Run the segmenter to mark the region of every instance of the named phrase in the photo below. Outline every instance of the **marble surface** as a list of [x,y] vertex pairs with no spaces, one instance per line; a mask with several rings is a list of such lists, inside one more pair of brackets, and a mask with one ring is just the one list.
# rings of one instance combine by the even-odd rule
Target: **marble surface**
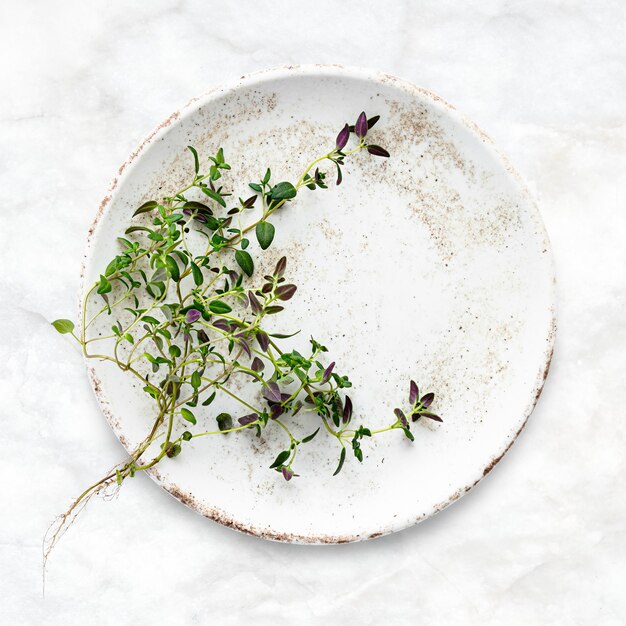
[[[0,624],[270,624],[289,619],[299,624],[358,622],[362,624],[622,624],[626,622],[626,501],[621,480],[626,474],[626,214],[624,207],[626,160],[626,9],[622,1],[570,2],[549,0],[458,2],[272,2],[41,2],[27,0],[0,4],[0,184],[4,190],[0,234],[0,414],[2,426],[0,533]],[[47,323],[74,313],[86,230],[117,166],[156,122],[209,86],[258,68],[315,62],[368,66],[405,77],[444,96],[490,133],[524,176],[540,206],[553,246],[558,276],[559,324],[555,355],[547,386],[527,427],[505,459],[473,492],[433,519],[401,533],[364,544],[319,548],[269,543],[213,524],[181,506],[144,476],[130,482],[113,502],[94,502],[60,544],[49,565],[45,599],[41,592],[41,539],[48,524],[82,486],[120,459],[121,448],[97,408],[79,353]]]

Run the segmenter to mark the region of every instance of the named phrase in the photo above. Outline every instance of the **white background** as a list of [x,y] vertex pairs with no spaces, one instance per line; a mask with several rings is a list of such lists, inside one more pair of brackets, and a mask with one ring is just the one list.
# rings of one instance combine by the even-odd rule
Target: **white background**
[[[502,1],[433,2],[198,2],[59,2],[2,0],[0,9],[0,407],[2,444],[0,455],[0,624],[274,624],[287,621],[299,624],[626,624],[626,497],[626,206],[626,6],[621,2]],[[118,165],[155,124],[208,87],[251,71],[287,64],[316,62],[366,66],[402,76],[445,97],[487,131],[528,181],[551,236],[558,274],[559,325],[555,355],[547,385],[528,426],[505,459],[473,492],[438,516],[407,531],[364,544],[322,547],[274,544],[227,530],[187,510],[144,476],[127,483],[116,502],[94,502],[59,545],[50,562],[45,599],[41,598],[41,539],[48,524],[83,487],[120,459],[122,450],[96,406],[80,354],[47,323],[74,314],[86,231]]]

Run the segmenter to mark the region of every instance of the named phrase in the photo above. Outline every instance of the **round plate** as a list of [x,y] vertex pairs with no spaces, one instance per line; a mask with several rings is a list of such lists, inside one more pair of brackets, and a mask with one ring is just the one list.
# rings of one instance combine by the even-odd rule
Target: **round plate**
[[[322,431],[298,453],[297,477],[289,483],[268,467],[286,442],[282,430],[269,424],[261,439],[248,432],[192,440],[180,456],[161,462],[150,475],[181,502],[221,524],[268,539],[312,543],[337,543],[366,539],[403,529],[443,509],[479,482],[510,448],[536,403],[549,368],[555,330],[554,273],[548,239],[538,212],[522,182],[485,134],[438,96],[399,79],[378,73],[334,67],[316,66],[279,69],[248,76],[196,99],[161,123],[121,167],[89,234],[83,284],[91,285],[117,251],[116,237],[128,226],[133,209],[148,199],[161,197],[186,184],[194,171],[187,145],[194,145],[204,157],[222,147],[233,170],[223,180],[236,196],[248,197],[247,183],[259,179],[269,164],[275,181],[297,179],[308,162],[332,148],[338,131],[362,111],[382,118],[370,132],[372,140],[392,153],[388,160],[361,153],[349,159],[341,187],[329,172],[329,190],[303,191],[276,219],[276,241],[262,257],[260,276],[283,255],[288,257],[287,278],[300,289],[273,323],[276,332],[303,331],[282,343],[283,349],[307,350],[310,335],[329,347],[328,359],[353,380],[354,423],[379,428],[394,421],[393,408],[406,405],[410,378],[437,396],[432,409],[445,420],[441,425],[424,419],[413,426],[413,444],[398,429],[364,441],[364,463],[349,455],[341,473],[333,478],[339,451],[336,441]],[[91,379],[101,407],[122,444],[129,450],[145,437],[152,421],[152,406],[141,388],[111,364],[89,360]],[[215,414],[233,408],[225,403],[196,411],[203,429],[215,427]],[[296,436],[310,434],[320,423],[311,413],[293,419]]]

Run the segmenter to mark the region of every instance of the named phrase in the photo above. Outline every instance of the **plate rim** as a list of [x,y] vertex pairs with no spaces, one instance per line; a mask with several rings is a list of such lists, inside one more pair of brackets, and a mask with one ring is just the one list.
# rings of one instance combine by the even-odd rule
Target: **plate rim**
[[[87,289],[86,280],[91,248],[97,237],[99,228],[123,178],[129,176],[145,148],[158,140],[176,122],[182,121],[199,107],[231,91],[293,76],[324,76],[364,80],[377,84],[393,85],[404,91],[427,98],[437,108],[442,109],[489,147],[509,175],[514,179],[536,220],[546,250],[550,274],[550,318],[544,358],[531,393],[532,399],[522,417],[521,427],[504,441],[504,445],[492,458],[477,477],[450,495],[447,500],[433,506],[426,512],[414,518],[390,523],[382,529],[373,533],[341,535],[288,533],[239,521],[218,507],[208,505],[196,499],[193,495],[167,479],[155,468],[146,471],[152,480],[173,497],[190,509],[222,525],[248,535],[279,542],[321,545],[351,543],[377,538],[412,527],[444,510],[472,489],[486,477],[508,452],[526,425],[542,393],[552,361],[557,327],[556,269],[550,240],[537,204],[530,193],[526,182],[491,138],[476,123],[439,95],[407,80],[378,70],[335,64],[311,64],[307,65],[286,65],[244,74],[238,78],[221,83],[192,98],[182,107],[172,113],[153,128],[121,164],[98,208],[89,228],[81,265],[78,320],[81,324],[82,310],[81,303]],[[109,425],[125,450],[129,453],[129,446],[123,434],[119,420],[112,411],[94,367],[84,358],[91,386],[99,406]]]

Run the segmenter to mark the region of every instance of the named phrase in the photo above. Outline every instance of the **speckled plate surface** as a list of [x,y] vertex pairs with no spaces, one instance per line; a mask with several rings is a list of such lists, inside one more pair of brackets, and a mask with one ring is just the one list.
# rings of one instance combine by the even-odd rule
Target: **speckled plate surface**
[[[397,430],[365,443],[363,465],[349,457],[341,474],[332,477],[339,451],[330,439],[320,435],[299,454],[297,470],[301,476],[288,483],[267,468],[283,445],[280,429],[267,429],[262,440],[249,433],[191,441],[185,453],[158,466],[151,476],[180,501],[209,518],[242,531],[270,539],[311,543],[336,543],[366,539],[405,528],[443,509],[479,482],[510,448],[534,407],[547,375],[555,332],[554,275],[549,243],[539,213],[518,176],[484,133],[437,96],[404,81],[379,73],[335,67],[316,66],[285,68],[252,75],[199,97],[164,121],[123,164],[99,210],[89,237],[85,263],[85,284],[91,284],[116,252],[115,237],[125,229],[133,209],[147,199],[172,192],[188,179],[192,166],[186,146],[191,143],[206,155],[222,146],[232,167],[232,181],[257,181],[269,163],[277,180],[297,178],[308,161],[329,149],[344,121],[353,121],[361,110],[382,116],[371,135],[393,155],[387,161],[362,154],[349,161],[341,187],[304,194],[276,219],[277,237],[265,258],[266,268],[284,254],[289,258],[288,275],[300,288],[280,320],[281,331],[303,330],[282,345],[305,350],[310,334],[331,348],[330,357],[352,378],[356,420],[375,428],[393,421],[392,409],[406,400],[409,378],[437,394],[435,411],[446,419],[443,424],[417,423],[413,445]],[[105,415],[127,450],[144,438],[151,423],[151,406],[140,389],[108,363],[89,361],[91,380]],[[295,429],[304,436],[317,427],[316,417],[307,415]],[[221,405],[202,414],[201,421],[209,427]],[[232,189],[245,198],[245,184]]]

